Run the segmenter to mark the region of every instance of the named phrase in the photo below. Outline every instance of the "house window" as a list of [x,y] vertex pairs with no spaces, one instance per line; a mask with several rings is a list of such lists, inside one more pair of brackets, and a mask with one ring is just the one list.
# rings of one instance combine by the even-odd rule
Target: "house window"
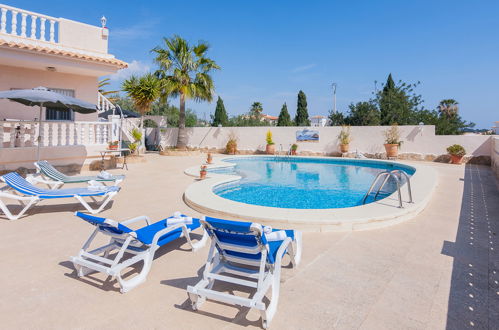
[[[47,121],[74,121],[74,114],[72,109],[68,109],[48,108],[47,106],[45,116]],[[75,91],[70,89],[48,88],[52,91],[64,95],[72,97],[76,96],[75,95]]]

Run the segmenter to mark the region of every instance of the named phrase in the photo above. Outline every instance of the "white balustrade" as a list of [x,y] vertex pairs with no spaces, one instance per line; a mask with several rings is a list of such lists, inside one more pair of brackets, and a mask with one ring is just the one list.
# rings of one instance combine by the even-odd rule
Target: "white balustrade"
[[[25,38],[28,37],[27,32],[27,20],[29,15],[31,18],[31,28],[29,36],[30,39],[53,43],[57,43],[55,34],[56,24],[58,28],[60,19],[28,11],[2,4],[0,4],[0,33],[8,34],[12,36],[20,36]],[[18,30],[18,14],[21,14],[20,33]],[[48,37],[47,38],[46,27],[47,21],[49,25]],[[10,31],[7,31],[7,24],[10,23]],[[9,11],[11,15],[7,15]],[[10,22],[8,21],[10,16]]]
[[40,146],[57,147],[80,145],[105,145],[110,141],[111,122],[62,122],[58,121],[50,122],[43,122],[39,128],[39,122],[33,121],[0,121],[0,148],[5,147],[3,142],[7,142],[7,148],[14,148],[33,147],[38,144],[38,133],[40,136]]

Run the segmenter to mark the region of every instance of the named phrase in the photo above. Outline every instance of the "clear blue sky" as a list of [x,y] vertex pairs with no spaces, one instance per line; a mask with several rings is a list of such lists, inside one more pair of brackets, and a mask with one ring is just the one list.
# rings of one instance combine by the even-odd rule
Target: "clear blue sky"
[[[340,111],[346,111],[349,103],[368,99],[374,89],[374,81],[383,82],[391,71],[396,81],[422,82],[417,91],[423,95],[426,108],[434,109],[441,99],[453,98],[459,101],[462,117],[476,123],[478,128],[489,128],[499,117],[499,1],[396,1],[193,1],[66,1],[5,1],[11,5],[37,12],[98,25],[103,14],[107,17],[110,31],[110,52],[120,59],[132,63],[130,69],[113,78],[115,87],[126,74],[155,70],[150,49],[159,44],[162,37],[177,34],[191,41],[204,40],[212,46],[209,54],[222,68],[214,77],[217,92],[223,99],[230,115],[246,112],[254,101],[262,101],[266,113],[277,115],[283,103],[287,102],[291,116],[295,114],[297,92],[301,89],[307,94],[310,115],[326,115],[332,107],[331,82],[337,82],[337,106]],[[200,118],[213,112],[216,104],[189,102],[188,107],[196,111]]]

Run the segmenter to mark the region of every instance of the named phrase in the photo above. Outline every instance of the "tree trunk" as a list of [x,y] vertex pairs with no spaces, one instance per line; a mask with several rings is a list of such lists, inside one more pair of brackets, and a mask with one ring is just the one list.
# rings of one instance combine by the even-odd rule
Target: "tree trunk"
[[187,145],[187,133],[185,127],[185,95],[181,93],[180,96],[180,103],[178,128],[178,132],[177,145],[176,144],[177,149],[180,149],[185,150]]

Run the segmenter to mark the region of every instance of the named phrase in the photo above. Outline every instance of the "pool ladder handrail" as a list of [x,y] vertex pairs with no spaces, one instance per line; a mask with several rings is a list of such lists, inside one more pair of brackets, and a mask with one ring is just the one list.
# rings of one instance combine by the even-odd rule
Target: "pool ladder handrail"
[[401,179],[395,174],[398,174],[405,177],[407,182],[409,198],[409,203],[413,203],[412,191],[410,182],[410,178],[407,173],[401,170],[395,169],[397,170],[386,171],[379,173],[373,181],[368,191],[365,195],[363,199],[362,204],[364,204],[374,188],[376,184],[380,178],[385,177],[382,183],[378,189],[374,197],[374,202],[382,189],[391,176],[395,180],[397,187],[399,206],[401,208],[403,208],[403,203],[402,196],[400,188],[401,184]]
[[279,151],[276,153],[275,158],[276,159],[278,159],[282,152],[283,154],[286,158],[290,156],[291,154],[291,144],[289,148],[289,149],[285,154],[284,151],[283,146],[281,143],[279,146]]

